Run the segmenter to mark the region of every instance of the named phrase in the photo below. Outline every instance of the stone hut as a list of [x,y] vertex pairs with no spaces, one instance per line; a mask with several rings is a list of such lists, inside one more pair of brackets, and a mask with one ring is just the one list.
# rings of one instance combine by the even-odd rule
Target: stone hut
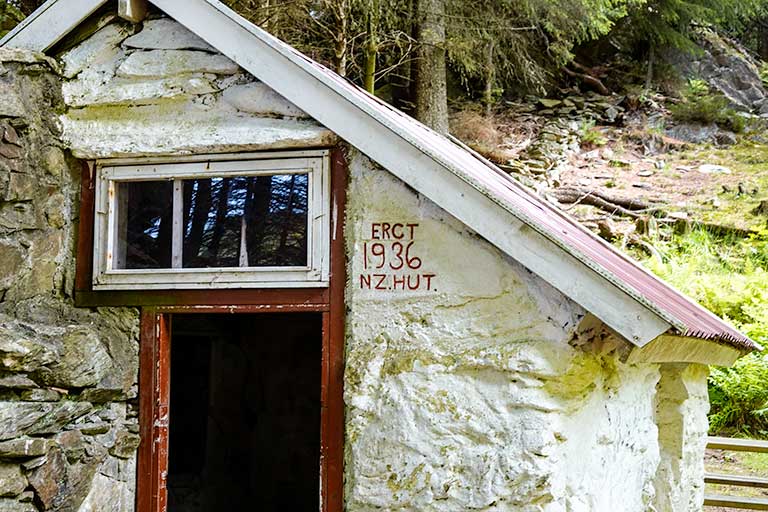
[[355,511],[690,511],[702,508],[703,454],[707,429],[707,364],[728,365],[757,345],[667,286],[459,143],[436,134],[313,62],[213,0],[49,0],[0,44],[0,511],[171,512],[227,510]]

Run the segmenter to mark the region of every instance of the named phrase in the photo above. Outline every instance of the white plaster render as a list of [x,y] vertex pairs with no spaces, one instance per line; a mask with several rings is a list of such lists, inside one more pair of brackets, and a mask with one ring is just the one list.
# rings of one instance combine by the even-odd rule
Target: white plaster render
[[145,21],[141,32],[126,39],[123,44],[127,47],[148,50],[156,49],[179,50],[200,50],[215,53],[217,51],[199,37],[178,23],[168,18],[159,18]]
[[197,75],[195,76],[185,76],[139,81],[129,81],[118,79],[112,80],[100,87],[93,87],[92,83],[81,81],[68,82],[63,85],[63,93],[65,101],[71,107],[84,107],[90,105],[136,105],[157,103],[157,100],[214,93],[219,90],[211,80],[211,75]]
[[313,123],[245,116],[239,116],[234,113],[196,105],[170,103],[162,106],[134,106],[126,113],[127,107],[105,107],[97,113],[94,108],[71,112],[62,118],[63,130],[62,137],[76,157],[85,159],[161,155],[215,153],[261,150],[281,148],[299,148],[329,146],[334,144],[337,139],[333,133]]
[[[294,118],[306,117],[299,109],[240,69],[233,62],[219,54],[200,51],[170,50],[137,51],[123,48],[139,42],[124,31],[122,22],[117,22],[102,29],[63,55],[72,63],[70,72],[78,71],[63,86],[64,100],[71,109],[62,117],[63,137],[78,158],[101,158],[188,153],[230,152],[280,148],[329,146],[338,140],[333,133],[311,120]],[[167,29],[180,46],[190,33],[172,19],[149,20],[140,34],[150,30],[145,42],[157,37],[160,29]],[[295,119],[274,119],[281,116]]]
[[289,117],[298,117],[307,118],[307,114],[293,104],[289,102],[266,85],[260,82],[254,82],[240,85],[233,85],[224,91],[222,97],[223,101],[240,111],[250,113],[282,116]]
[[[567,344],[585,311],[422,197],[353,150],[346,229],[349,270],[345,390],[346,414],[346,506],[350,512],[381,510],[455,511],[478,510],[519,511],[646,511],[653,493],[653,479],[658,461],[653,403],[657,366],[623,366],[616,357],[588,354]],[[416,223],[413,251],[422,261],[420,272],[433,273],[434,290],[371,290],[362,282],[364,245],[373,243],[371,223]],[[600,478],[617,487],[608,492]]]
[[657,512],[685,512],[702,510],[704,495],[704,459],[708,430],[708,422],[707,415],[709,408],[707,381],[709,373],[708,367],[700,364],[662,364],[661,369],[661,379],[659,383],[656,409],[661,455],[661,460],[656,477],[657,498],[654,505]]
[[191,50],[152,50],[150,51],[138,51],[130,54],[117,70],[117,75],[125,77],[166,77],[184,74],[207,73],[229,75],[237,73],[240,69],[238,65],[223,55]]
[[63,64],[63,73],[66,78],[71,78],[77,75],[85,69],[114,59],[121,51],[119,47],[121,41],[134,32],[133,25],[119,23],[111,23],[102,28],[85,41],[59,56]]

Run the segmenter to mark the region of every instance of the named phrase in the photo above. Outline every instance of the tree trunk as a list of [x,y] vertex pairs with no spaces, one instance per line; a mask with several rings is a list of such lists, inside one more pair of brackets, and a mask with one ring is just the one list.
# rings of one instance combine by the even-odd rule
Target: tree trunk
[[447,79],[446,72],[445,27],[445,0],[417,0],[417,31],[419,44],[416,63],[418,70],[416,76],[415,90],[416,118],[439,133],[448,134]]
[[185,206],[188,210],[188,222],[192,223],[188,231],[188,235],[183,246],[184,259],[188,261],[194,261],[199,257],[200,251],[203,241],[203,236],[205,224],[207,222],[212,200],[211,180],[206,179],[197,180],[197,188],[194,195],[194,206],[191,201],[185,202]]
[[46,0],[19,0],[17,4],[22,13],[26,15],[29,15],[42,5]]
[[645,93],[647,94],[650,90],[653,84],[654,71],[655,59],[655,48],[652,43],[649,48],[646,78],[645,85]]
[[375,84],[376,62],[378,51],[377,28],[378,4],[378,0],[371,0],[369,7],[368,20],[367,19],[368,31],[365,52],[364,87],[370,94],[375,94]]
[[349,0],[337,0],[330,5],[333,10],[336,24],[336,33],[334,37],[334,51],[335,71],[342,76],[346,76],[347,72],[348,49],[349,13]]
[[494,40],[492,39],[487,43],[486,58],[486,69],[484,97],[485,108],[486,116],[489,118],[492,112],[493,100],[493,93],[496,79],[495,74],[494,58],[495,44]]
[[768,19],[762,19],[757,22],[758,28],[758,53],[761,59],[765,61],[768,60]]
[[[390,75],[390,81],[392,89],[392,105],[396,108],[410,115],[415,117],[414,107],[415,95],[414,82],[416,74],[416,67],[413,62],[413,58],[408,58],[399,68],[396,72]],[[415,29],[414,17],[415,9],[415,0],[408,0],[407,15],[402,28],[407,32],[410,37],[416,40],[417,36]]]

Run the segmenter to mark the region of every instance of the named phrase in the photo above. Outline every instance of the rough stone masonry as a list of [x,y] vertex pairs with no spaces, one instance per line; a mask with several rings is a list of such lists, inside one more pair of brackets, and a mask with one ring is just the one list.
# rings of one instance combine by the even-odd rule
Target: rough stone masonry
[[135,451],[139,441],[136,409],[138,357],[138,311],[131,309],[105,308],[94,311],[72,307],[75,229],[78,215],[79,163],[68,155],[61,142],[58,115],[63,109],[58,66],[50,59],[24,52],[0,49],[0,512],[67,511],[125,511],[133,508],[135,479]]

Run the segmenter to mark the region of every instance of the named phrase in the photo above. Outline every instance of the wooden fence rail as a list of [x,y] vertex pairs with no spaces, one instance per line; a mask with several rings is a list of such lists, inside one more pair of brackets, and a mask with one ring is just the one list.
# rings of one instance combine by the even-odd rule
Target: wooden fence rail
[[[768,510],[768,498],[730,496],[724,495],[705,494],[704,505],[726,507],[751,510]],[[717,437],[709,437],[706,448],[731,451],[745,451],[761,453],[768,453],[768,441]],[[768,478],[764,478],[749,476],[713,474],[705,473],[705,483],[768,489]]]

